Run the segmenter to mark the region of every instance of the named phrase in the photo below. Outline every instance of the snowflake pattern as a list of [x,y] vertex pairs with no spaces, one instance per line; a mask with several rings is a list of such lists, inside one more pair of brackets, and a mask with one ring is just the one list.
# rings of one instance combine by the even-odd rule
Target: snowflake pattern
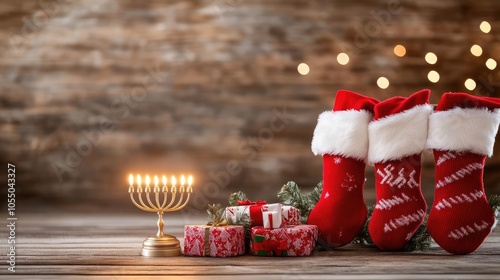
[[209,227],[209,240],[205,240],[205,234],[206,226],[186,226],[185,229],[184,252],[185,255],[194,256],[205,256],[205,242],[209,242],[209,256],[216,257],[222,257],[235,256],[244,254],[244,228],[240,226]]
[[[297,225],[295,226],[287,226],[275,229],[266,229],[260,226],[251,228],[251,239],[252,241],[255,235],[259,235],[264,236],[265,240],[287,240],[287,256],[307,256],[311,254],[314,249],[316,240],[318,235],[318,228],[314,225]],[[253,249],[253,243],[251,240],[250,246],[250,254],[254,254],[256,253]]]
[[334,164],[340,164],[342,161],[342,159],[338,157],[335,157],[334,160]]
[[355,179],[354,175],[352,175],[348,173],[346,173],[346,177],[343,181],[341,185],[341,187],[346,188],[349,192],[356,188],[357,188],[356,180]]

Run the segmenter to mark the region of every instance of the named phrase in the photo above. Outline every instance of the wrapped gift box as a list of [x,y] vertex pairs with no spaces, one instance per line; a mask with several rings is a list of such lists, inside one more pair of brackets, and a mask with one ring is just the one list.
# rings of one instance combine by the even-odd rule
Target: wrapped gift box
[[229,257],[242,255],[245,253],[244,232],[244,226],[216,226],[194,225],[186,225],[184,233],[184,255],[191,256]]
[[246,205],[226,207],[225,214],[227,221],[236,225],[241,216],[247,214],[250,218],[251,226],[263,226],[263,218],[262,211],[268,211],[269,207],[273,208],[274,206],[279,205],[279,208],[281,208],[281,221],[282,225],[297,225],[301,224],[300,215],[300,211],[294,207],[285,205],[277,204],[273,204],[255,203],[251,204],[248,201]]
[[293,226],[285,226],[281,228],[267,229],[261,226],[253,227],[251,230],[251,235],[250,254],[264,256],[309,256],[314,250],[318,234],[318,228],[314,225],[295,225]]

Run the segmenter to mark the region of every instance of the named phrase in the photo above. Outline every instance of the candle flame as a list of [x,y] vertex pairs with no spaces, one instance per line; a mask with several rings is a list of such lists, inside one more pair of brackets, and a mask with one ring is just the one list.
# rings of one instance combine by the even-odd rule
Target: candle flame
[[182,186],[184,186],[186,181],[186,179],[184,175],[182,173],[180,180],[181,187]]
[[140,186],[141,186],[141,180],[142,182],[141,177],[138,173],[136,180],[137,178],[137,185]]
[[188,185],[191,186],[193,182],[193,178],[192,175],[189,175],[188,180]]
[[159,182],[158,176],[156,174],[154,177],[154,185],[157,186],[158,186]]
[[130,187],[131,186],[133,186],[134,180],[134,178],[132,174],[130,174],[128,179]]
[[146,175],[145,182],[146,186],[149,186],[150,184],[150,176],[148,175]]
[[162,177],[162,181],[164,187],[165,186],[167,185],[167,178],[164,174]]
[[173,176],[171,178],[172,185],[175,186],[176,184],[176,178],[177,177]]

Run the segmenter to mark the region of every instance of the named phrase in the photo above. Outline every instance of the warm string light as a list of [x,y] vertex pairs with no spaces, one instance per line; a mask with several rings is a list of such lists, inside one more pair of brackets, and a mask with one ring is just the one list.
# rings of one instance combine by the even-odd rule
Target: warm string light
[[481,47],[482,46],[480,46],[476,44],[471,47],[470,51],[474,56],[478,57],[482,55],[483,51]]
[[439,81],[440,77],[439,73],[436,71],[433,70],[429,72],[427,78],[428,76],[428,80],[433,83],[437,83]]
[[388,88],[389,86],[389,80],[387,78],[383,77],[379,77],[377,80],[377,84],[379,88],[384,89]]
[[428,52],[425,56],[425,61],[430,64],[434,64],[436,63],[438,58],[437,57],[434,53],[430,52]]
[[489,22],[485,21],[483,21],[482,23],[481,21],[480,27],[479,25],[481,31],[485,33],[489,33],[491,30],[491,26]]
[[297,68],[297,70],[299,73],[299,74],[303,75],[307,75],[309,73],[310,69],[308,65],[309,64],[304,63],[300,63]]
[[337,55],[337,62],[341,65],[345,65],[349,63],[349,56],[347,54],[342,52]]
[[406,52],[406,48],[402,45],[396,45],[394,48],[394,54],[399,57],[401,57],[405,56]]
[[465,83],[464,84],[467,89],[471,91],[475,89],[476,87],[476,83],[473,79],[469,78],[465,81]]
[[486,61],[486,63],[485,64],[488,69],[493,70],[497,67],[497,63],[494,59],[490,58]]

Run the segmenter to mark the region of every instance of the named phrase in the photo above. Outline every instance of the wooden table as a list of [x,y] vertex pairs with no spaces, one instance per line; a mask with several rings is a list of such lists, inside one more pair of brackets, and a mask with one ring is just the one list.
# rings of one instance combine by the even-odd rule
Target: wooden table
[[[222,259],[218,258],[197,257],[148,258],[139,255],[142,242],[147,235],[155,232],[155,216],[146,213],[142,215],[54,214],[29,214],[19,215],[16,229],[17,251],[16,273],[8,272],[6,264],[6,254],[2,252],[2,268],[0,278],[4,279],[88,279],[233,279],[405,279],[439,278],[444,279],[500,279],[500,231],[493,232],[475,253],[465,256],[457,256],[449,255],[435,244],[429,252],[421,253],[393,253],[381,252],[374,248],[358,245],[350,245],[331,251],[316,252],[312,257],[294,258],[277,258],[246,256]],[[175,235],[182,241],[183,224],[203,224],[203,218],[187,221],[179,217],[166,217],[166,231]],[[6,231],[2,228],[2,236],[6,236]],[[2,242],[3,249],[7,242]]]

